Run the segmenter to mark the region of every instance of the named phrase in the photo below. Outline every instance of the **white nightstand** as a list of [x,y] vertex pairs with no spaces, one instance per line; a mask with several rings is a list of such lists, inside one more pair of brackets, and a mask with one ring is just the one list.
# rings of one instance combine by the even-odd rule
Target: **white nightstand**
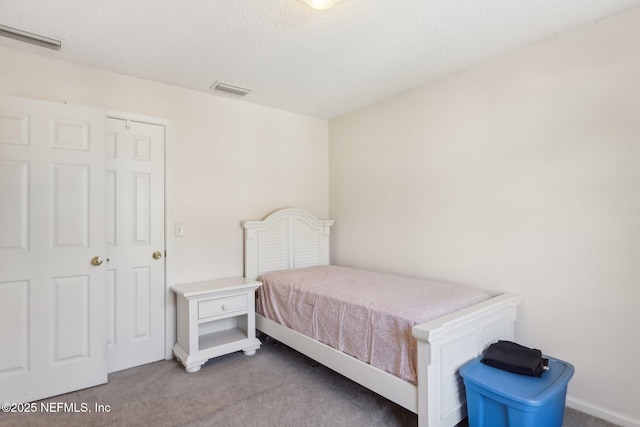
[[255,291],[262,283],[240,277],[177,285],[171,286],[177,297],[177,342],[172,349],[174,354],[189,373],[197,372],[208,359],[241,350],[248,356],[255,354],[261,343],[255,336]]

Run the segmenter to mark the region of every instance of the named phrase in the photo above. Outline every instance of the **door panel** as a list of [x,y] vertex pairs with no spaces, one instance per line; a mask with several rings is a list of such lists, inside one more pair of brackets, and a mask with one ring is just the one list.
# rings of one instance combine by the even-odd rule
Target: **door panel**
[[134,305],[135,309],[133,339],[147,339],[151,338],[150,327],[151,300],[150,275],[150,267],[132,268],[133,276],[133,286],[135,290],[135,301]]
[[35,400],[103,383],[107,381],[105,322],[106,277],[105,266],[93,266],[90,261],[95,256],[106,257],[105,229],[105,181],[106,171],[104,131],[104,110],[0,96],[0,231],[0,343],[0,401],[18,402]]
[[135,201],[135,212],[133,218],[133,222],[135,239],[135,243],[140,244],[150,244],[150,214],[149,210],[150,206],[150,178],[149,174],[132,173],[133,183],[132,187],[134,192],[133,197]]
[[29,114],[13,114],[10,109],[4,109],[0,114],[0,143],[4,144],[29,145]]
[[11,185],[2,185],[3,190],[0,193],[0,225],[0,251],[27,251],[27,226],[28,224],[27,217],[29,178],[28,162],[22,161],[18,161],[0,160],[0,183],[11,183]]
[[89,308],[88,304],[89,290],[89,278],[83,275],[78,276],[57,278],[52,280],[53,299],[51,300],[53,313],[52,334],[55,345],[54,363],[66,362],[71,359],[87,358],[89,354],[88,340],[89,326]]
[[[107,119],[107,202],[108,280],[109,284],[108,307],[109,342],[108,347],[108,371],[113,372],[142,364],[164,359],[164,309],[165,305],[164,248],[164,127],[160,126],[115,119]],[[154,251],[159,251],[162,255],[159,260],[153,258]]]
[[82,165],[51,164],[51,196],[52,200],[51,220],[53,236],[52,237],[53,247],[57,249],[69,247],[87,247],[88,243],[89,229],[89,167]]
[[0,331],[0,339],[4,346],[12,351],[0,351],[0,372],[7,374],[16,374],[25,372],[28,368],[29,364],[28,360],[29,324],[29,303],[28,299],[29,291],[29,281],[16,281],[14,282],[7,282],[0,284],[0,325],[12,325],[12,327],[3,327]]

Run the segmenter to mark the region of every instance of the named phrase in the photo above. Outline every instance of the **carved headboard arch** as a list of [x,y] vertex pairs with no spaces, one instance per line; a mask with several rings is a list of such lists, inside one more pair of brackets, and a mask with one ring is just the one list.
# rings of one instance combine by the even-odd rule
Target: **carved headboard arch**
[[271,271],[300,268],[329,264],[329,244],[330,228],[333,224],[334,220],[320,220],[307,211],[295,208],[286,208],[274,212],[260,221],[243,221],[245,240],[245,277],[255,279],[262,274]]

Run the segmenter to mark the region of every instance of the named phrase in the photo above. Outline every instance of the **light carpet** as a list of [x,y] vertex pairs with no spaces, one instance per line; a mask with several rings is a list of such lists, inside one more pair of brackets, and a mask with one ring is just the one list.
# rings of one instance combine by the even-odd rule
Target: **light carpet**
[[[213,359],[206,363],[199,372],[189,375],[177,361],[161,361],[111,374],[107,384],[35,402],[39,410],[34,413],[0,413],[0,426],[114,426],[147,425],[156,427],[169,426],[223,426],[227,427],[276,426],[364,426],[417,426],[416,415],[273,340],[262,337],[263,344],[255,356],[248,357],[239,352]],[[565,413],[564,427],[611,427],[615,425],[569,409]],[[41,406],[59,408],[61,412],[47,413],[40,410]],[[97,407],[108,408],[108,412],[96,412]]]

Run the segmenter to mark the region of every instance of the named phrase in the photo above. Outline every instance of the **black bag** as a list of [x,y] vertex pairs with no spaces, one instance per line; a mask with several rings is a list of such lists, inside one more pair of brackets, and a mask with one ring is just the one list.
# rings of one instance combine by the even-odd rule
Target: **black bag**
[[536,377],[541,377],[544,370],[548,369],[548,359],[543,358],[540,350],[528,348],[513,342],[500,340],[496,343],[491,344],[484,354],[482,362],[489,366],[518,374]]

